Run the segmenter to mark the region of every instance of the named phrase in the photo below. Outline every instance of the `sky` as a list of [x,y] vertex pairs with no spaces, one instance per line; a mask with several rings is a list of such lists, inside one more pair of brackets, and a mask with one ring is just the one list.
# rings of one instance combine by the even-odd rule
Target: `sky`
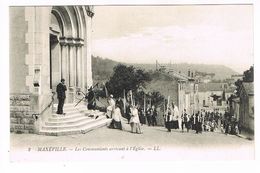
[[153,63],[157,60],[161,63],[188,63],[211,64],[221,64],[230,67],[240,73],[248,69],[254,63],[253,52],[253,5],[183,5],[173,6],[169,5],[167,6],[94,6],[95,15],[92,21],[92,50],[93,55],[114,60],[121,62],[136,63]]

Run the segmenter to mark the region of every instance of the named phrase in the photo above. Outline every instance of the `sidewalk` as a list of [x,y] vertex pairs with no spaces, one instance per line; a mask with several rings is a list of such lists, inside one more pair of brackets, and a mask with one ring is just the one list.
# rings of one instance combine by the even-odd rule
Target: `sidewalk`
[[237,134],[238,137],[250,140],[254,140],[254,134],[248,132],[244,130],[243,131],[242,129],[241,134]]

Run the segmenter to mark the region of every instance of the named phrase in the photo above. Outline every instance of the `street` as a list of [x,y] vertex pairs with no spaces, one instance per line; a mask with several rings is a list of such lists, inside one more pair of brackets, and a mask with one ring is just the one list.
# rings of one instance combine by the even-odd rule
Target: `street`
[[[43,151],[67,150],[68,151],[106,151],[110,150],[117,151],[132,151],[136,153],[144,151],[156,151],[160,153],[162,157],[175,160],[186,159],[214,160],[217,159],[221,160],[254,159],[254,141],[247,140],[233,135],[227,135],[216,132],[204,132],[201,134],[197,134],[193,131],[187,132],[183,132],[176,130],[169,132],[163,127],[149,127],[145,125],[142,126],[143,134],[136,134],[130,133],[130,124],[123,124],[124,131],[122,131],[105,127],[94,130],[84,134],[65,136],[43,136],[32,134],[17,134],[11,133],[11,155],[14,161],[18,159],[16,153],[17,152],[27,152],[28,150],[40,153]],[[173,155],[167,155],[167,157],[162,155],[166,153],[173,153]]]

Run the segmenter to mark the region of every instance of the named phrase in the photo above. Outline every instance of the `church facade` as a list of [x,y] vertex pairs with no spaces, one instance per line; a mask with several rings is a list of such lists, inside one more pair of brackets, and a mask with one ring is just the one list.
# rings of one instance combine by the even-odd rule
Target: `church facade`
[[38,133],[42,123],[46,119],[53,113],[53,104],[57,102],[55,93],[57,84],[64,78],[68,89],[66,103],[76,103],[76,96],[79,91],[85,92],[92,84],[91,53],[91,39],[93,10],[93,6],[55,6],[51,7],[43,6],[32,6],[28,7],[10,7],[9,11],[10,41],[10,128],[11,132],[32,133]]

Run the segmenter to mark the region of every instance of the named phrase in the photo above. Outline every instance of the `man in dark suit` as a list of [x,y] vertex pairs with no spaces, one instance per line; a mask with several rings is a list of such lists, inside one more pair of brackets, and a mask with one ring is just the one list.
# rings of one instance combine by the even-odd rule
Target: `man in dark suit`
[[64,113],[63,113],[63,109],[65,98],[66,100],[66,95],[65,90],[66,92],[67,88],[65,84],[65,79],[61,79],[61,82],[57,85],[56,89],[58,101],[58,107],[57,114],[66,114]]
[[155,106],[152,106],[152,110],[151,115],[152,113],[151,122],[152,127],[153,126],[157,126],[157,119],[156,119],[158,114],[156,109]]
[[89,110],[94,110],[96,106],[95,94],[92,87],[91,86],[88,90],[89,92],[87,96],[86,97],[88,101],[88,106],[87,106]]

